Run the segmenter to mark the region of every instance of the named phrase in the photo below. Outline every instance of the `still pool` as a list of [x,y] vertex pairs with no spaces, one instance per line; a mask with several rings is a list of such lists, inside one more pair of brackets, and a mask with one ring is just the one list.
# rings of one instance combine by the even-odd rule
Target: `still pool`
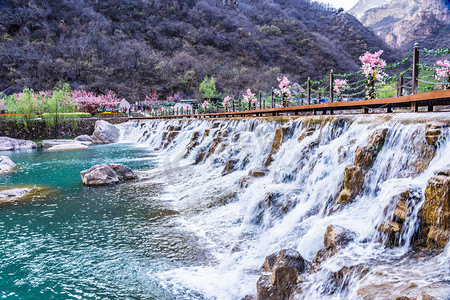
[[203,257],[197,249],[195,238],[176,224],[176,212],[167,207],[163,201],[158,201],[164,180],[147,182],[143,179],[114,186],[91,188],[82,186],[80,171],[100,163],[121,163],[142,174],[152,169],[156,158],[150,149],[127,144],[98,145],[82,151],[44,152],[39,150],[16,152],[0,152],[0,155],[8,155],[19,167],[14,173],[0,176],[0,188],[35,185],[48,188],[48,195],[28,201],[0,206],[0,298],[13,299],[201,299],[201,296],[186,291],[180,294],[171,290],[170,286],[159,284],[157,273],[198,263]]

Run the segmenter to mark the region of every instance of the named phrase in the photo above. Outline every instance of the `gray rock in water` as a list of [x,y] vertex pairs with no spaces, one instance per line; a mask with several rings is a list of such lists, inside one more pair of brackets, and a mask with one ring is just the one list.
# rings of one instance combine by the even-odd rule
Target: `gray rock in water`
[[88,149],[89,147],[81,143],[75,142],[71,142],[73,143],[62,144],[53,146],[47,149],[46,151],[51,152],[64,151],[79,150]]
[[98,120],[95,125],[94,133],[91,136],[94,144],[103,144],[114,143],[118,141],[120,134],[119,130],[113,125],[106,121],[102,120]]
[[71,139],[53,139],[51,140],[43,140],[41,143],[42,148],[48,148],[61,145],[65,145],[77,143],[73,140]]
[[103,164],[101,165],[95,165],[87,170],[81,171],[81,176],[83,184],[87,186],[94,186],[114,184],[119,183],[123,181],[133,179],[137,177],[132,170],[128,167],[124,166],[120,164]]
[[0,156],[0,174],[10,173],[16,166],[16,165],[9,157],[5,156]]
[[18,150],[27,149],[37,148],[37,146],[35,142],[26,140],[20,140],[7,137],[0,137],[0,151]]
[[76,141],[80,142],[84,144],[91,143],[93,143],[93,139],[88,135],[81,135],[77,137],[76,136],[75,141]]

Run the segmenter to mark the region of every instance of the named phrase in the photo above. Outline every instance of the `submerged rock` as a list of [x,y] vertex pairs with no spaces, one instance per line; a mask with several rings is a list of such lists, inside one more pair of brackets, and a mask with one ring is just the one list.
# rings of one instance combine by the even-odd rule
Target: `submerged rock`
[[440,248],[444,248],[450,240],[450,168],[446,168],[435,173],[435,175],[429,179],[427,187],[425,191],[425,201],[421,210],[421,230],[426,236],[428,245],[435,245]]
[[17,187],[4,189],[0,190],[0,205],[4,204],[6,205],[10,203],[14,203],[20,201],[24,201],[36,198],[43,197],[47,196],[51,190],[48,188],[32,186],[33,187]]
[[118,141],[120,134],[119,130],[113,125],[106,121],[102,120],[98,120],[95,124],[95,128],[93,133],[92,136],[91,135],[94,144],[103,144],[114,143]]
[[27,140],[23,140],[15,139],[7,137],[0,137],[0,151],[18,150],[29,149],[37,148],[37,144],[35,142]]
[[263,266],[263,271],[272,272],[272,275],[262,275],[257,282],[257,300],[280,299],[290,299],[296,289],[298,282],[299,274],[305,271],[305,262],[302,256],[295,250],[290,249],[286,250],[282,250],[277,253],[274,253],[266,257],[266,260]]
[[95,165],[89,169],[80,172],[82,180],[84,185],[89,186],[94,186],[114,184],[122,182],[126,180],[130,180],[136,178],[136,176],[130,168],[120,164],[104,164],[100,165]]
[[16,166],[16,165],[9,157],[5,156],[0,156],[0,174],[3,174],[12,172]]

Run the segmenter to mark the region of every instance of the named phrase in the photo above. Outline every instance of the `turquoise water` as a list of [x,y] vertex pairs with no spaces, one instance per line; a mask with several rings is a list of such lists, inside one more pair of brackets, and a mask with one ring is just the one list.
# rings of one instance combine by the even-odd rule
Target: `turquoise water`
[[122,163],[137,171],[144,172],[153,168],[155,161],[150,150],[125,144],[94,146],[86,150],[53,153],[34,150],[21,152],[0,152],[0,155],[8,155],[20,168],[10,175],[0,175],[0,188],[27,185],[35,185],[50,188],[50,193],[29,201],[0,206],[0,298],[13,299],[163,299],[202,298],[188,291],[176,295],[169,286],[160,286],[157,276],[158,272],[194,264],[202,260],[203,256],[196,245],[196,239],[176,225],[177,213],[169,209],[158,197],[161,192],[161,184],[139,180],[114,186],[92,188],[84,187],[81,182],[80,171],[99,163]]

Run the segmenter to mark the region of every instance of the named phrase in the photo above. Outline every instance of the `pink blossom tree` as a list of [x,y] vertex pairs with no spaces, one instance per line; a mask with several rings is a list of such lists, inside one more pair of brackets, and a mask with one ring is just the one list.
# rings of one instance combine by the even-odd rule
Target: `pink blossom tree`
[[256,99],[255,94],[252,93],[250,89],[247,89],[246,93],[243,96],[244,102],[248,104],[248,108],[250,109],[251,108],[253,104],[257,102],[257,97]]
[[343,79],[335,79],[334,82],[333,90],[336,92],[336,96],[338,101],[342,101],[342,92],[346,89],[348,88],[348,84],[347,80]]
[[367,81],[366,82],[366,90],[365,99],[376,99],[376,89],[375,85],[376,81],[380,81],[387,75],[381,70],[386,66],[386,62],[382,59],[380,57],[384,50],[380,50],[380,51],[373,53],[366,52],[363,56],[359,57],[359,58],[362,63],[361,69],[362,69]]
[[98,95],[92,92],[87,91],[83,90],[73,90],[72,95],[73,99],[79,110],[91,113],[95,111],[100,108],[106,109],[110,108],[111,109],[117,107],[123,99],[118,98],[114,92],[110,91],[105,95]]
[[226,96],[223,100],[222,104],[225,109],[226,111],[230,105],[230,100],[232,99],[228,96]]
[[278,84],[279,89],[276,89],[275,92],[281,99],[282,105],[283,107],[287,107],[289,104],[290,99],[291,101],[292,94],[290,88],[289,89],[290,82],[287,77],[284,76],[281,80],[281,78],[277,78],[279,85]]
[[447,60],[443,60],[445,61],[437,61],[436,75],[436,79],[439,81],[440,81],[444,82],[444,86],[446,89],[450,89],[450,62]]

